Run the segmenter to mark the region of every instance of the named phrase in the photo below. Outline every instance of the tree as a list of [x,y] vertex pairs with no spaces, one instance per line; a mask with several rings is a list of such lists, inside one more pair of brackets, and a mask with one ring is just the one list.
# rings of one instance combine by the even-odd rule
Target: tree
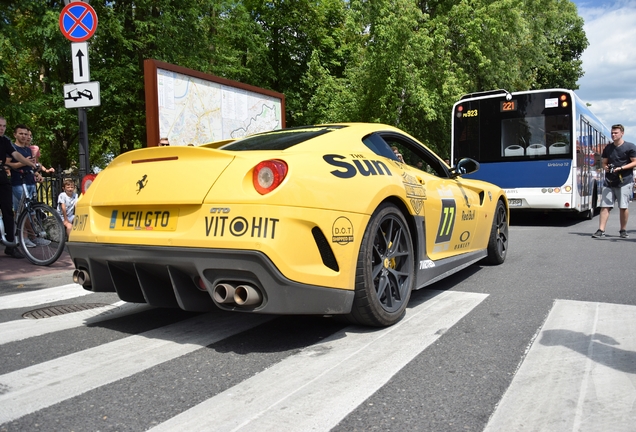
[[535,1],[527,0],[531,15],[541,17],[541,23],[537,20],[532,21],[537,25],[536,32],[544,40],[544,57],[545,61],[536,68],[536,80],[532,87],[536,89],[545,88],[566,88],[575,90],[579,88],[577,81],[583,74],[581,55],[589,44],[583,29],[583,20],[577,13],[575,5],[568,0],[539,0]]
[[144,146],[146,141],[143,69],[143,60],[151,58],[232,79],[240,79],[248,84],[256,81],[264,63],[265,43],[260,37],[260,30],[240,3],[220,0],[141,0],[108,1],[94,6],[100,19],[100,29],[91,43],[91,60],[95,55],[100,63],[97,67],[91,62],[94,78],[102,83],[102,99],[109,102],[92,111],[89,120],[95,131],[91,146],[100,154],[117,154]]
[[286,117],[288,127],[306,123],[304,114],[311,95],[303,84],[303,77],[307,72],[312,55],[316,55],[321,63],[332,76],[339,76],[344,68],[347,55],[343,50],[343,25],[345,18],[345,2],[341,0],[246,0],[245,4],[253,19],[262,29],[269,52],[267,59],[267,76],[260,75],[261,81],[259,86],[273,89],[286,95]]
[[[132,0],[92,0],[99,19],[98,29],[89,42],[91,81],[100,81],[102,105],[88,110],[91,164],[104,166],[112,156],[146,145],[143,69],[143,59],[151,58],[285,93],[287,126],[336,121],[376,121],[396,125],[418,137],[443,156],[448,156],[451,106],[464,93],[500,88],[512,90],[546,87],[576,88],[576,82],[582,74],[580,55],[587,45],[580,18],[570,0]],[[59,32],[58,19],[63,6],[63,0],[23,0],[10,2],[0,10],[0,107],[9,124],[26,123],[33,127],[36,143],[41,145],[44,163],[67,168],[77,156],[77,111],[64,108],[63,84],[72,82],[70,42]]]
[[[88,120],[91,164],[102,166],[112,157],[145,144],[145,116],[143,74],[143,59],[152,58],[250,83],[258,83],[258,75],[263,72],[264,56],[267,50],[264,39],[259,39],[260,29],[240,3],[222,0],[122,0],[91,3],[99,18],[98,30],[89,41],[91,80],[100,82],[102,105],[88,110]],[[77,111],[64,108],[63,85],[72,82],[72,72],[70,43],[59,30],[58,19],[64,5],[62,1],[23,0],[11,3],[1,11],[0,66],[0,103],[10,124],[26,123],[33,128],[37,143],[41,145],[44,163],[68,167],[76,159],[78,126]]]
[[32,128],[34,136],[34,143],[40,146],[42,156],[41,160],[46,165],[66,167],[70,165],[71,154],[78,154],[70,150],[77,141],[77,116],[72,112],[64,108],[62,96],[63,83],[72,81],[72,67],[70,63],[70,47],[58,28],[59,13],[54,12],[63,8],[63,1],[50,1],[24,0],[19,2],[12,2],[2,9],[2,18],[0,22],[0,105],[9,124],[7,135],[12,136],[11,127],[22,123]]

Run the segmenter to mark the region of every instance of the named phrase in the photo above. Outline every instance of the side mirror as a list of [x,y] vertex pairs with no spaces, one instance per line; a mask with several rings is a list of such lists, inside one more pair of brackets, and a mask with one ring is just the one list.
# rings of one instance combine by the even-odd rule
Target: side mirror
[[480,164],[473,159],[469,158],[463,158],[458,162],[456,166],[451,169],[451,177],[454,178],[466,174],[470,174],[475,172],[479,170]]

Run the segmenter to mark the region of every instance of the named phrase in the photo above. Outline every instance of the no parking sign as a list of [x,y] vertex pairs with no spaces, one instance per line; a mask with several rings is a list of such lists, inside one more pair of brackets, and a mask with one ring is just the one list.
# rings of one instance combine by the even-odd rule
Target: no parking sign
[[87,40],[92,37],[96,30],[98,21],[95,10],[87,3],[81,2],[72,2],[65,6],[62,11],[59,18],[59,27],[65,37],[73,42],[82,42]]

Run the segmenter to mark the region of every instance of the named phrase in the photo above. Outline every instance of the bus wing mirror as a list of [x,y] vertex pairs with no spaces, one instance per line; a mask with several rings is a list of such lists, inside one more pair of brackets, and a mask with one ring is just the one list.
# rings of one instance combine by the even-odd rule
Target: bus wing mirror
[[473,159],[469,158],[463,158],[458,162],[456,166],[451,169],[452,179],[461,175],[474,173],[479,169],[480,165],[478,162]]

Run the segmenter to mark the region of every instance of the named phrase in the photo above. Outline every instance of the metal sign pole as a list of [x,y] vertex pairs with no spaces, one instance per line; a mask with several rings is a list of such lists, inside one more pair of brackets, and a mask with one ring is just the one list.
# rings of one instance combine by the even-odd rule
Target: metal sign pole
[[98,20],[95,10],[89,5],[89,1],[65,0],[65,6],[60,14],[59,25],[62,34],[73,43],[71,49],[73,69],[73,76],[74,84],[64,84],[64,102],[66,108],[78,108],[78,114],[79,132],[78,136],[79,152],[79,174],[81,182],[90,171],[90,166],[88,134],[86,107],[98,106],[101,104],[99,82],[89,82],[88,46],[86,42],[96,31]]
[[88,136],[87,116],[85,108],[78,108],[79,132],[79,172],[80,182],[89,171],[90,169],[89,151]]

